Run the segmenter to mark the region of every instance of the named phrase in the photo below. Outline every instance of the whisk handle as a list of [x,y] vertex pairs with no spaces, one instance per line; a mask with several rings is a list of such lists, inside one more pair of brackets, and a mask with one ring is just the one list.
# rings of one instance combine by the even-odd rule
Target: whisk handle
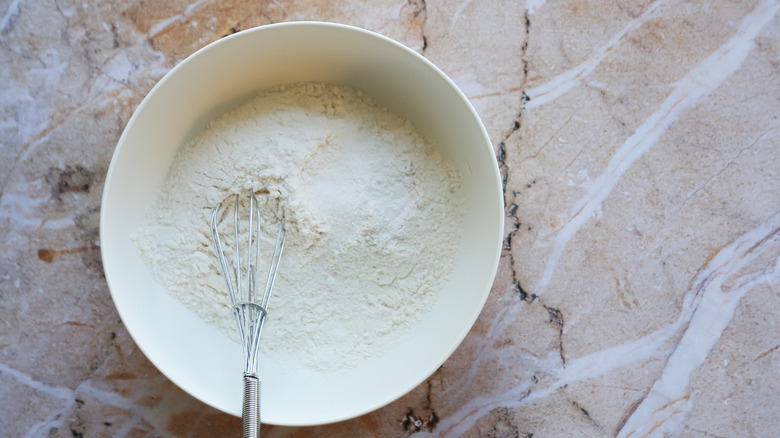
[[260,426],[261,422],[260,411],[260,379],[255,373],[244,373],[244,391],[242,413],[242,438],[260,438]]

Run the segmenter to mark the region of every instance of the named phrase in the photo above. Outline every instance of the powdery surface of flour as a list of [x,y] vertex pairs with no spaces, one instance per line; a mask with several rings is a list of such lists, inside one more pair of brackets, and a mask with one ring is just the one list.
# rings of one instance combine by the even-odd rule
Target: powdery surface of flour
[[[173,296],[234,339],[238,339],[226,291],[212,248],[209,221],[214,204],[230,199],[234,193],[264,188],[270,192],[264,215],[284,214],[287,233],[287,241],[261,342],[264,353],[301,366],[321,370],[348,368],[388,347],[428,313],[453,268],[465,206],[458,169],[431,148],[410,122],[388,111],[362,93],[345,86],[303,83],[268,90],[211,122],[179,151],[145,223],[132,238],[156,280]],[[274,226],[265,228],[275,234]]]

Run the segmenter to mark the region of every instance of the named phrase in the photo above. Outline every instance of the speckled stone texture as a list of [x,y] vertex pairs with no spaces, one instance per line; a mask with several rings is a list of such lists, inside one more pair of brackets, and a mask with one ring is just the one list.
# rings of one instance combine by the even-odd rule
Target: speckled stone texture
[[310,1],[176,0],[164,2],[110,0],[94,4],[61,0],[4,0],[0,2],[0,418],[0,437],[203,437],[240,435],[240,419],[218,412],[187,395],[159,373],[133,344],[114,308],[102,272],[98,231],[102,185],[116,142],[136,106],[165,73],[195,50],[228,34],[272,22],[300,20],[335,21],[376,31],[409,46],[439,66],[467,95],[487,126],[504,182],[507,223],[501,263],[485,310],[459,349],[433,376],[400,400],[365,416],[333,425],[295,429],[267,426],[268,437],[362,436],[535,437],[581,436],[780,437],[780,24],[777,0],[716,2],[671,0],[563,1]]

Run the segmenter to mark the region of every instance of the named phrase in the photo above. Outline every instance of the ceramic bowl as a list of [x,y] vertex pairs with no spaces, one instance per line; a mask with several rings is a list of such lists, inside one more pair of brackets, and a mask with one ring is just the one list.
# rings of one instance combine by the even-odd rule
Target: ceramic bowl
[[106,177],[101,214],[101,249],[106,278],[117,309],[132,338],[147,357],[165,376],[191,395],[216,408],[240,416],[242,392],[242,348],[170,296],[152,278],[129,238],[146,216],[178,148],[207,121],[258,90],[282,84],[313,81],[347,85],[363,91],[398,114],[408,117],[438,150],[460,168],[468,209],[455,267],[433,310],[403,339],[377,357],[370,358],[353,369],[329,372],[291,368],[261,357],[263,422],[280,425],[314,425],[349,419],[384,406],[418,386],[446,360],[466,336],[486,302],[497,268],[503,233],[503,201],[500,178],[491,144],[481,121],[463,93],[437,67],[412,50],[385,37],[354,27],[327,23],[299,22],[264,26],[231,35],[201,49],[173,68],[148,94],[129,121],[117,145]]

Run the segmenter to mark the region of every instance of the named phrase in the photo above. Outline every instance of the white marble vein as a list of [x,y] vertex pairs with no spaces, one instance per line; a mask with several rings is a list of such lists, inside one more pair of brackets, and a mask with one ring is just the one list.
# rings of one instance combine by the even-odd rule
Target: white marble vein
[[549,396],[557,390],[569,384],[601,376],[619,368],[659,356],[665,352],[664,345],[679,330],[680,322],[662,328],[644,337],[581,357],[569,360],[567,366],[563,367],[556,353],[543,363],[534,364],[541,369],[554,374],[555,380],[548,386],[533,388],[527,383],[506,390],[502,389],[491,394],[474,398],[440,423],[436,433],[440,436],[459,436],[469,430],[481,417],[497,407],[518,407]]
[[537,295],[541,295],[549,284],[567,244],[589,219],[600,212],[602,202],[607,198],[623,174],[637,159],[654,146],[665,131],[687,110],[693,107],[715,89],[729,76],[738,70],[753,47],[753,41],[766,24],[771,21],[778,8],[778,1],[765,0],[744,17],[735,35],[689,72],[675,84],[673,90],[657,110],[652,113],[618,149],[603,172],[586,189],[586,194],[575,203],[566,217],[561,218],[562,226],[552,234],[553,248],[546,262],[544,271],[534,290]]
[[31,186],[40,186],[39,182],[31,183],[18,182],[9,187],[5,187],[0,198],[0,219],[6,219],[13,222],[20,228],[27,227],[38,228],[45,223],[39,212],[40,207],[46,203],[50,198],[49,196],[35,197],[31,197]]
[[533,14],[543,6],[546,2],[546,0],[527,0],[526,3],[526,10],[527,10],[529,14]]
[[450,32],[454,28],[460,16],[463,11],[471,2],[471,0],[464,0],[458,7],[454,13],[451,20],[450,25]]
[[210,0],[197,0],[190,4],[189,4],[183,12],[170,17],[160,21],[149,29],[148,34],[149,38],[153,37],[169,26],[173,24],[183,20],[192,14],[194,10],[203,4],[212,1]]
[[[123,424],[122,428],[112,435],[116,437],[126,436],[137,424],[141,418],[162,430],[167,419],[164,415],[155,412],[153,408],[139,405],[134,397],[126,397],[114,392],[107,391],[97,388],[91,384],[89,380],[84,380],[74,389],[52,386],[34,379],[28,374],[10,367],[0,362],[0,375],[9,376],[21,384],[43,393],[52,398],[63,400],[62,404],[43,419],[33,424],[22,437],[31,438],[47,435],[51,428],[63,427],[70,418],[65,414],[71,410],[77,398],[84,398],[95,399],[106,405],[136,413],[136,421],[129,421]],[[162,403],[169,401],[173,403],[180,402],[178,393],[164,393]],[[163,382],[164,378],[159,377],[155,380]]]
[[528,398],[530,391],[531,383],[524,383],[499,393],[487,394],[473,398],[456,412],[449,416],[444,420],[438,423],[436,430],[431,432],[421,432],[414,435],[421,436],[459,437],[467,431],[481,418],[495,408],[503,406],[515,406],[520,404],[519,402]]
[[[27,437],[70,435],[99,436],[220,436],[241,422],[188,396],[155,370],[131,344],[119,322],[95,324],[94,314],[108,322],[109,294],[88,257],[41,259],[42,247],[64,254],[101,246],[93,234],[99,214],[82,193],[67,191],[56,196],[57,172],[78,165],[96,173],[104,169],[122,126],[150,87],[187,52],[225,32],[214,24],[234,23],[242,29],[270,21],[307,18],[361,25],[422,51],[423,37],[428,43],[426,55],[442,60],[492,130],[504,137],[509,116],[526,140],[550,130],[550,139],[565,138],[576,123],[592,122],[594,133],[614,122],[610,108],[578,122],[578,109],[557,111],[585,88],[600,89],[610,96],[631,89],[631,104],[642,106],[643,115],[620,133],[609,132],[595,149],[576,144],[560,144],[589,164],[563,192],[528,194],[551,197],[548,206],[524,204],[526,218],[544,217],[551,204],[554,225],[538,240],[504,255],[495,288],[485,313],[456,354],[423,385],[382,409],[356,419],[318,427],[267,427],[267,437],[352,436],[618,436],[734,435],[726,431],[755,428],[773,436],[780,425],[771,418],[780,349],[750,314],[771,320],[777,302],[755,301],[780,287],[780,211],[758,224],[776,205],[770,191],[777,183],[772,145],[779,140],[771,69],[776,60],[778,0],[757,0],[717,5],[667,0],[644,0],[621,15],[612,4],[536,0],[493,2],[458,0],[443,3],[391,0],[333,5],[311,0],[254,4],[241,1],[186,0],[174,6],[147,2],[140,8],[112,2],[97,8],[77,0],[74,4],[7,0],[0,7],[0,56],[13,61],[7,72],[8,85],[0,91],[0,153],[6,161],[0,170],[0,222],[6,246],[20,251],[0,255],[0,294],[11,306],[0,305],[0,328],[14,334],[16,314],[35,319],[38,309],[30,299],[53,298],[51,324],[22,344],[1,338],[0,398],[10,409],[0,409],[0,435]],[[632,335],[613,342],[613,320],[594,318],[600,300],[585,300],[559,287],[591,270],[586,264],[570,263],[569,254],[611,250],[640,241],[592,242],[586,235],[602,212],[612,226],[629,213],[607,209],[609,201],[626,181],[655,195],[667,214],[645,216],[645,220],[665,221],[652,244],[633,228],[647,253],[690,239],[665,227],[671,216],[684,230],[701,220],[712,229],[723,223],[740,228],[730,237],[699,231],[695,246],[716,252],[710,258],[690,248],[671,255],[674,267],[613,281],[640,301],[627,314],[639,318]],[[640,165],[667,171],[686,166],[669,146],[681,131],[691,136],[697,159],[718,158],[702,168],[687,168],[685,181],[631,180]],[[628,50],[636,38],[654,54],[654,73],[675,74],[674,79],[644,88],[636,76],[621,76],[628,84],[615,84],[601,73],[646,61],[647,52]],[[517,184],[524,170],[555,173],[556,158],[524,162],[525,142],[506,142],[507,180]],[[573,62],[560,61],[553,75],[535,76],[536,63],[565,57],[559,46],[586,44],[597,40]],[[711,127],[746,103],[751,105],[742,126]],[[530,262],[529,277],[515,278],[514,256]],[[577,32],[548,32],[543,28],[577,20]],[[720,96],[732,83],[739,95],[733,101],[715,102],[713,90]],[[464,45],[456,31],[467,25],[479,39]],[[700,209],[702,200],[726,202],[741,197],[726,208]],[[562,311],[567,321],[548,320],[547,303]],[[681,6],[699,19],[677,26]],[[528,301],[520,299],[514,281],[527,283]],[[53,278],[74,280],[65,294]],[[635,214],[647,214],[645,200],[636,200]],[[99,195],[100,181],[90,183],[92,202]],[[31,359],[43,367],[45,374],[26,368]],[[684,42],[690,31],[701,32],[699,41]],[[507,236],[520,224],[508,216]],[[528,96],[519,120],[520,92]],[[112,337],[92,338],[105,330],[116,330]],[[722,381],[712,381],[726,371],[735,373]],[[521,25],[523,8],[530,26]]]
[[526,94],[531,100],[525,104],[525,108],[533,108],[547,103],[563,95],[582,82],[602,61],[615,46],[620,43],[627,34],[641,27],[646,21],[655,16],[657,10],[664,0],[658,0],[648,6],[640,16],[632,20],[618,32],[614,34],[606,44],[596,49],[590,57],[579,65],[560,74],[543,84],[530,89],[525,90]]
[[64,388],[51,386],[34,379],[27,374],[12,368],[0,362],[0,374],[4,374],[11,377],[19,383],[44,393],[52,397],[64,399],[70,398],[72,394],[71,390]]
[[780,280],[780,255],[772,267],[763,271],[750,273],[734,278],[742,269],[749,265],[764,252],[771,248],[780,254],[780,211],[756,228],[743,235],[719,252],[698,275],[693,288],[686,297],[680,322],[691,320],[677,347],[670,356],[660,378],[654,383],[649,393],[637,408],[620,431],[618,437],[641,436],[666,436],[679,430],[686,412],[691,408],[693,401],[687,388],[691,375],[703,362],[731,320],[741,298],[756,285]]
[[656,382],[648,395],[623,428],[620,436],[631,436],[631,430],[658,431],[673,431],[678,422],[670,422],[662,429],[653,426],[675,416],[681,416],[690,406],[689,396],[684,393],[691,372],[699,367],[731,319],[740,298],[757,284],[780,281],[780,256],[772,268],[735,277],[765,251],[773,248],[780,253],[780,216],[779,212],[720,251],[700,272],[692,287],[687,293],[678,320],[655,331],[647,336],[577,358],[569,359],[565,367],[553,360],[546,361],[542,368],[555,373],[555,381],[548,386],[533,388],[527,383],[473,398],[440,423],[435,434],[439,436],[459,436],[472,428],[481,417],[498,407],[517,407],[547,397],[566,385],[605,375],[614,370],[655,357],[661,357],[667,353],[666,345],[683,327],[687,327],[681,340],[670,356],[661,378]]
[[0,40],[4,39],[3,38],[2,33],[7,29],[20,14],[20,10],[21,0],[12,0],[8,6],[5,14],[0,22]]

